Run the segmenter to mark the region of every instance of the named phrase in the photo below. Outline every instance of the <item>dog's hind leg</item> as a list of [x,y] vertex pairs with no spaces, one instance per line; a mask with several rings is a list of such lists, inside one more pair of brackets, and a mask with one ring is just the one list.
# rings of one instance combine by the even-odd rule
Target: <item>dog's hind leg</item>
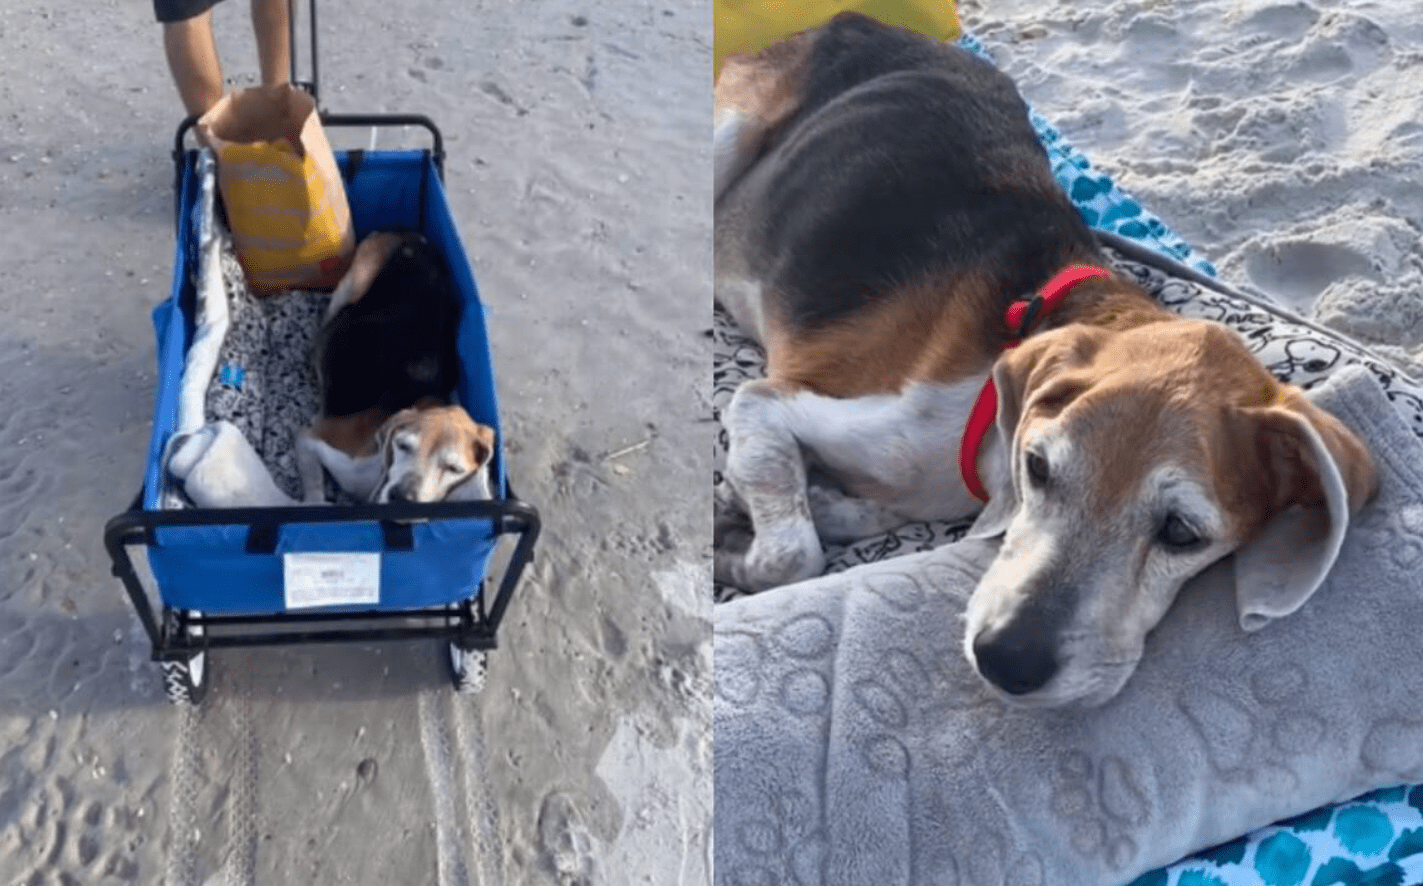
[[814,39],[814,34],[801,34],[787,39],[757,52],[733,57],[727,60],[717,80],[715,90],[713,150],[714,200],[718,199],[762,154],[775,131],[797,109],[809,53]]
[[378,232],[369,235],[361,241],[355,252],[349,269],[333,291],[323,318],[323,325],[329,322],[344,307],[360,300],[402,240],[402,234]]
[[760,590],[807,579],[823,573],[825,560],[811,515],[806,489],[806,469],[800,446],[793,432],[782,399],[784,392],[767,380],[754,380],[740,386],[723,416],[731,442],[727,460],[726,478],[748,510],[755,536],[716,550],[713,571],[718,582],[749,590]]
[[883,504],[867,499],[855,497],[833,486],[812,480],[807,491],[808,502],[816,530],[823,542],[830,544],[842,544],[867,538],[895,529],[906,522],[906,518]]

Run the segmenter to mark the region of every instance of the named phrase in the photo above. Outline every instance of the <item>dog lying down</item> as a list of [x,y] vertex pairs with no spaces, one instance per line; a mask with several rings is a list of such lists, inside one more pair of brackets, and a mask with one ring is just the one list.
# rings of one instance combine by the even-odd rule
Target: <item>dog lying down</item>
[[[960,48],[847,12],[823,27],[726,63],[715,86],[715,297],[767,351],[767,378],[743,383],[722,415],[730,442],[725,475],[732,496],[717,519],[714,567],[718,581],[754,591],[811,578],[825,569],[821,544],[869,537],[908,522],[978,516],[976,535],[1003,537],[1001,548],[968,602],[962,649],[991,692],[1024,706],[1103,703],[1121,689],[1183,583],[1215,561],[1234,553],[1241,627],[1251,631],[1298,609],[1319,586],[1337,556],[1349,519],[1375,491],[1376,471],[1366,447],[1341,423],[1271,376],[1231,329],[1173,315],[1132,282],[1113,273],[1092,234],[1056,182],[1015,85],[1006,75]],[[808,473],[830,478],[829,485],[807,485]]]
[[[333,292],[312,352],[321,394],[321,414],[296,440],[296,456],[306,505],[325,503],[325,471],[348,496],[375,503],[490,499],[489,465],[494,449],[494,429],[474,421],[463,408],[447,401],[460,373],[456,339],[461,303],[443,256],[419,234],[374,233],[360,243],[349,271]],[[168,467],[198,507],[273,507],[299,504],[278,489],[257,453],[236,426],[218,421],[172,441]]]

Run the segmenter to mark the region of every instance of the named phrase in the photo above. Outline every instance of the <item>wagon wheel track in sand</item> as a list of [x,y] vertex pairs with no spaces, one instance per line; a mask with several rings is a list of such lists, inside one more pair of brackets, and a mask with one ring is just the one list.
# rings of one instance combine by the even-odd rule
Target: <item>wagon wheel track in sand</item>
[[[214,673],[215,686],[202,706],[176,706],[176,740],[169,772],[170,794],[163,883],[167,886],[256,886],[261,824],[261,745],[258,721],[266,723],[266,715],[254,716],[252,693],[221,668]],[[416,697],[420,752],[429,792],[436,848],[433,864],[438,886],[493,886],[505,881],[505,865],[499,838],[498,813],[487,791],[486,749],[478,730],[478,701],[454,696],[443,686],[421,691]],[[371,780],[376,777],[373,765],[359,776]]]

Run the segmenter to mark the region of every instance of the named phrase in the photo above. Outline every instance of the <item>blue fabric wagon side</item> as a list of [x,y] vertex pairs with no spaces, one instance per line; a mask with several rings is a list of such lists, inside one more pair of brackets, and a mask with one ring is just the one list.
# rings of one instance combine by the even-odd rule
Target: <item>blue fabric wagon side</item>
[[[250,523],[155,527],[147,555],[166,606],[209,613],[278,612],[284,609],[283,554],[316,552],[381,553],[379,608],[417,608],[447,603],[477,595],[498,537],[490,519],[427,520],[413,525],[411,551],[388,551],[378,521],[280,525],[271,553],[252,553],[249,547]],[[444,252],[464,303],[458,341],[463,372],[456,396],[473,418],[496,429],[493,485],[501,499],[506,493],[499,420],[483,307],[432,159],[422,151],[340,152],[358,239],[375,230],[420,230]],[[143,489],[143,509],[157,509],[161,485],[162,457],[177,420],[177,403],[185,359],[193,334],[194,285],[189,271],[192,224],[184,224],[178,234],[172,295],[153,314],[158,341],[159,386]],[[197,184],[190,156],[183,178],[181,219],[190,217]]]
[[[147,557],[165,605],[211,613],[280,612],[283,608],[282,554],[316,552],[383,553],[384,536],[376,522],[282,525],[271,554],[248,552],[249,525],[165,526],[156,529]],[[475,420],[493,427],[500,442],[498,408],[480,297],[431,157],[424,151],[390,151],[340,155],[358,238],[374,230],[422,230],[448,259],[464,304],[458,339],[462,368],[458,399]],[[380,567],[380,607],[403,609],[451,602],[478,593],[498,537],[489,519],[452,519],[419,523],[413,528],[413,549],[384,553]],[[144,509],[158,508],[163,454],[174,429],[185,357],[194,332],[194,284],[188,271],[191,224],[179,232],[172,295],[153,312],[158,339],[158,397],[144,480]],[[193,206],[196,178],[190,163],[184,177],[183,206]],[[505,496],[504,460],[495,454],[495,490]]]

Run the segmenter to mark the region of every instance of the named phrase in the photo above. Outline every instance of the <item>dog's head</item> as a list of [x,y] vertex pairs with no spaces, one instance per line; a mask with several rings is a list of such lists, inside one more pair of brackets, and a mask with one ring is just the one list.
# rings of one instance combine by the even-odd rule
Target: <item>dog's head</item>
[[1365,447],[1339,421],[1311,404],[1297,388],[1280,384],[1253,358],[1240,338],[1225,327],[1200,321],[1169,319],[1125,331],[1071,325],[1037,335],[999,359],[992,372],[999,398],[989,503],[974,533],[1003,536],[1002,547],[968,602],[965,653],[998,695],[1026,705],[1101,704],[1119,692],[1142,654],[1145,638],[1165,614],[1185,582],[1225,555],[1234,553],[1240,624],[1249,631],[1296,610],[1316,590],[1336,558],[1347,523],[1377,486],[1374,465]]
[[488,466],[493,453],[494,433],[492,428],[473,421],[463,408],[454,405],[420,409],[405,409],[392,416],[377,432],[376,441],[385,469],[372,498],[375,503],[489,499],[490,495]]

